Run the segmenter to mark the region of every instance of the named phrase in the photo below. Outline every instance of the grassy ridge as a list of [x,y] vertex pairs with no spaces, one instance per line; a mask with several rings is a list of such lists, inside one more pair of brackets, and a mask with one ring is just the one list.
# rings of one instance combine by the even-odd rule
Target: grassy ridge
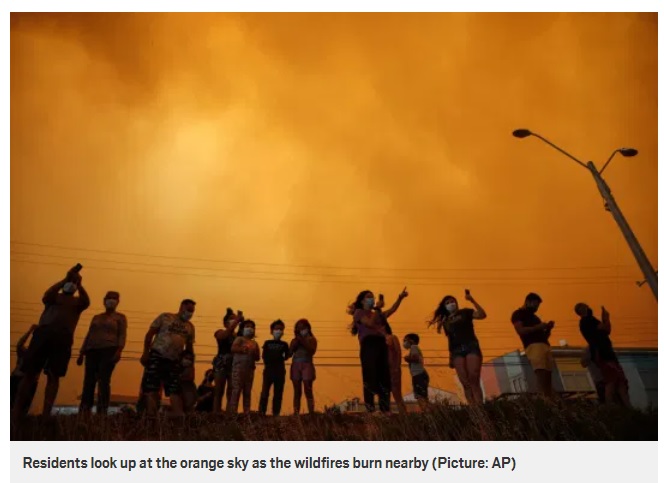
[[362,414],[285,416],[275,418],[256,415],[241,415],[236,419],[227,418],[222,415],[190,415],[183,420],[147,419],[132,413],[103,417],[58,416],[51,418],[30,417],[15,429],[12,440],[117,440],[121,441],[138,440],[283,440],[323,440],[348,441],[404,440],[657,440],[657,410],[640,411],[614,407],[601,407],[585,401],[549,402],[538,399],[523,398],[511,401],[490,401],[480,408],[456,408],[444,405],[433,405],[428,412],[386,416]]

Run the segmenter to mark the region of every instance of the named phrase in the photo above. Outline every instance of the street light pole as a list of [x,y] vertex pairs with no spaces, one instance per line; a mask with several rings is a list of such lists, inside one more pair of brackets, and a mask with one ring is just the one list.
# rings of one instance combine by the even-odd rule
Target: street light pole
[[638,153],[635,149],[627,148],[619,149],[614,151],[609,159],[599,172],[593,162],[584,163],[565,151],[541,136],[526,129],[518,129],[512,133],[516,138],[524,138],[530,136],[536,137],[581,165],[590,171],[606,204],[607,209],[611,212],[644,275],[646,281],[650,287],[656,299],[658,298],[658,292],[657,288],[658,282],[657,274],[642,248],[635,235],[624,216],[620,210],[614,198],[608,185],[601,174],[608,165],[615,154],[618,153],[628,157],[634,156]]

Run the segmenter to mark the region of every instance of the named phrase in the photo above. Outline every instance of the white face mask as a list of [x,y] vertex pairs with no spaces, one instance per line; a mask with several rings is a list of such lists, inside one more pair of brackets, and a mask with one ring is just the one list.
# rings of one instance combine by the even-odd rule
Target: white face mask
[[279,341],[283,334],[283,331],[281,330],[275,330],[273,333],[274,339]]
[[71,294],[75,293],[77,289],[77,285],[72,282],[68,282],[64,284],[63,288],[63,292],[67,294]]
[[254,332],[254,329],[252,328],[246,327],[248,328],[244,328],[243,334],[245,337],[249,337],[253,336]]
[[411,343],[409,342],[405,342],[404,341],[403,346],[406,349],[410,349],[411,345]]
[[192,317],[193,316],[193,312],[185,311],[180,315],[181,319],[185,321],[189,321]]
[[372,298],[371,298],[364,299],[363,304],[363,305],[366,311],[374,307],[374,299]]
[[304,330],[300,330],[300,335],[304,337],[305,337],[309,334],[309,330],[307,329],[302,329]]
[[445,305],[446,310],[450,313],[454,313],[457,309],[457,304],[452,302]]
[[105,307],[110,310],[114,310],[117,306],[118,305],[118,301],[115,299],[106,299],[104,302]]

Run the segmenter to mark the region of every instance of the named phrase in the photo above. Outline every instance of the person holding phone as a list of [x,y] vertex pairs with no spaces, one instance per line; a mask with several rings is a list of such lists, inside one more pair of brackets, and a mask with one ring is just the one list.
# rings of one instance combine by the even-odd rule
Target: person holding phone
[[59,380],[66,375],[69,364],[75,331],[81,315],[90,305],[90,299],[82,284],[82,277],[80,273],[82,266],[78,264],[67,272],[66,277],[48,289],[42,299],[44,309],[25,356],[22,366],[24,377],[19,386],[17,397],[11,418],[17,420],[24,415],[26,404],[31,398],[33,387],[37,382],[42,369],[47,377],[42,415],[50,416],[59,388]]
[[223,395],[226,387],[226,406],[228,409],[232,392],[232,378],[233,356],[231,349],[237,335],[236,329],[244,320],[242,311],[238,311],[237,316],[231,308],[227,308],[226,314],[223,318],[223,328],[216,331],[214,335],[218,348],[217,354],[213,360],[214,380],[214,399],[212,404],[213,412],[218,414],[221,410]]
[[544,323],[536,314],[542,302],[541,297],[535,293],[528,293],[522,307],[513,312],[511,319],[513,325],[523,344],[528,359],[535,373],[538,390],[543,396],[549,399],[553,398],[552,381],[553,359],[549,339],[555,323],[551,321]]
[[466,288],[465,299],[471,303],[474,308],[460,308],[456,298],[450,294],[444,297],[435,311],[433,320],[429,322],[429,326],[435,325],[438,333],[444,332],[448,339],[448,346],[450,357],[449,366],[455,369],[458,378],[464,389],[465,398],[469,404],[483,404],[483,396],[480,381],[482,362],[482,354],[479,342],[474,330],[474,320],[481,320],[487,317],[485,310],[478,304]]
[[380,412],[390,413],[391,376],[390,371],[389,355],[386,337],[389,327],[388,318],[398,310],[402,301],[407,297],[408,293],[405,286],[393,306],[383,312],[384,300],[379,299],[377,304],[372,291],[366,290],[359,293],[354,303],[349,306],[349,311],[353,316],[353,322],[351,326],[351,334],[357,335],[360,343],[360,357],[362,369],[363,391],[365,405],[368,412],[375,412],[375,396],[378,395]]
[[580,331],[589,345],[590,355],[591,360],[597,365],[601,373],[605,386],[605,400],[609,403],[617,402],[626,407],[631,407],[629,396],[628,382],[622,367],[619,362],[610,338],[611,328],[610,313],[602,306],[601,321],[594,317],[592,309],[586,303],[577,303],[574,309],[575,313],[580,317],[579,324]]

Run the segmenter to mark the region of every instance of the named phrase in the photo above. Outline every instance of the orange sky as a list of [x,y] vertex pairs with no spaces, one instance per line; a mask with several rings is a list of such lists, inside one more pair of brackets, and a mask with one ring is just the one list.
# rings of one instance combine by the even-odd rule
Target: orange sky
[[[419,331],[429,364],[447,363],[445,337],[426,331],[424,323],[443,295],[469,287],[490,316],[476,327],[487,360],[521,346],[508,318],[531,289],[543,295],[542,316],[557,321],[553,339],[582,343],[572,309],[577,301],[606,305],[614,316],[614,343],[619,346],[657,346],[657,305],[648,287],[636,287],[641,274],[611,215],[606,212],[590,174],[535,139],[516,140],[510,132],[528,126],[579,157],[602,164],[615,147],[634,146],[641,152],[637,158],[616,158],[606,173],[608,183],[653,265],[657,267],[657,14],[56,14],[11,16],[11,333],[12,344],[39,317],[41,293],[79,260],[94,305],[82,317],[76,337],[76,351],[107,289],[121,291],[121,309],[129,318],[127,357],[135,358],[150,321],[161,311],[175,311],[182,297],[197,299],[197,350],[201,363],[212,359],[213,333],[227,305],[241,309],[258,322],[259,340],[268,336],[268,323],[278,316],[287,321],[289,334],[296,318],[309,317],[319,340],[317,395],[320,406],[361,394],[360,367],[337,365],[358,363],[358,343],[346,330],[345,304],[366,287],[385,294],[389,304],[405,284],[411,294],[392,322],[397,335]],[[134,394],[139,384],[140,364],[130,359],[120,363],[113,378],[113,393]],[[57,401],[70,404],[80,392],[83,371],[72,363]],[[433,386],[455,389],[450,368],[429,366]],[[290,410],[292,392],[287,388],[285,407]]]

